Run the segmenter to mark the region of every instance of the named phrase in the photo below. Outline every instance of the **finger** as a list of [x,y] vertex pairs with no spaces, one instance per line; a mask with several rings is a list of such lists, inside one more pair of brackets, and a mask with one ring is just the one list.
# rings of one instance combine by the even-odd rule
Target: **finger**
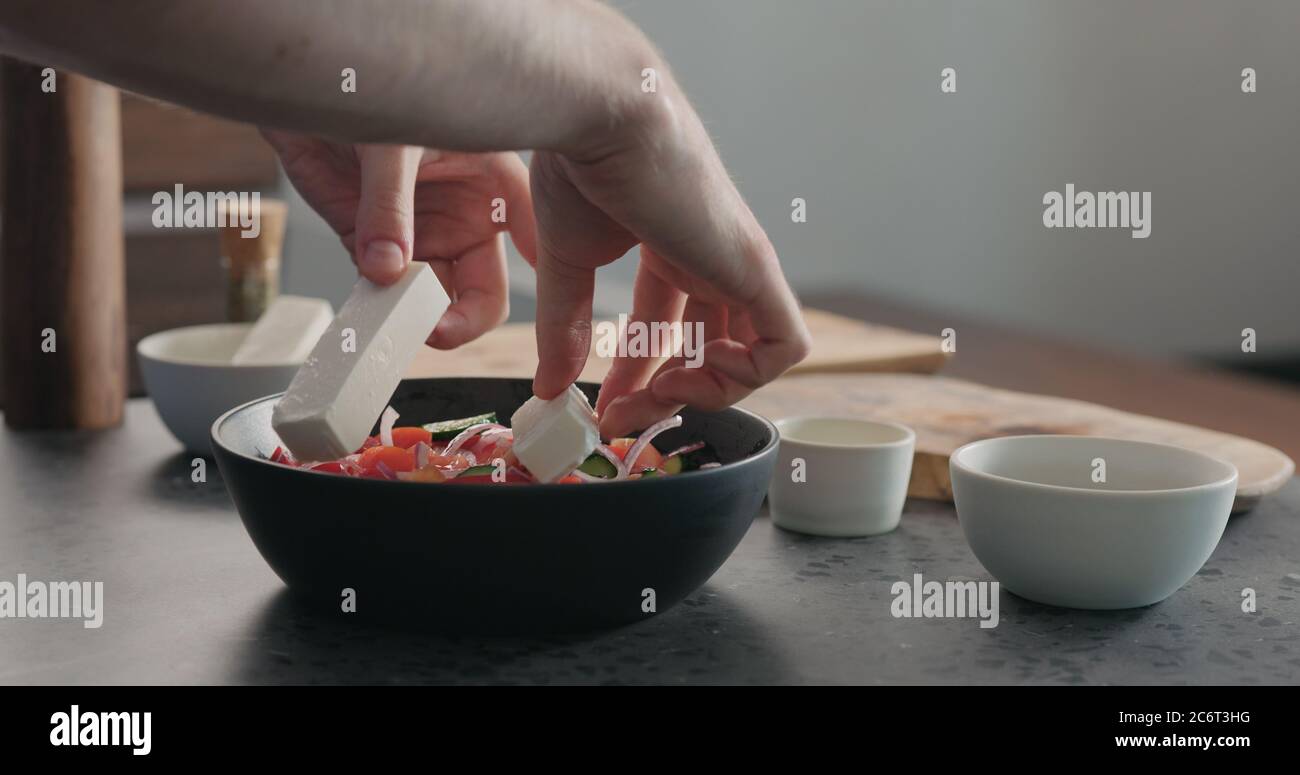
[[532,181],[537,227],[537,322],[536,331],[539,363],[533,385],[534,393],[542,399],[553,398],[576,380],[586,362],[590,346],[592,301],[595,281],[595,267],[605,264],[626,252],[635,244],[630,235],[609,220],[608,216],[578,191],[553,153],[538,151],[533,154]]
[[286,150],[291,148],[306,136],[299,133],[259,126],[258,131],[265,141],[278,153],[283,154]]
[[[656,400],[666,403],[677,402],[705,411],[719,411],[748,395],[753,389],[738,382],[719,370],[706,366],[696,369],[680,367],[668,370],[657,376],[650,386]],[[730,340],[721,340],[704,347],[705,358],[716,355],[719,345],[738,345]]]
[[528,168],[515,152],[492,154],[492,169],[502,189],[502,195],[506,203],[506,225],[516,249],[529,264],[535,266],[537,259],[537,246],[536,225],[532,202]]
[[676,401],[707,410],[717,410],[741,400],[757,388],[773,380],[806,356],[811,347],[811,339],[793,294],[781,279],[778,284],[769,284],[747,310],[748,324],[755,338],[747,345],[729,338],[710,341],[704,348],[701,369],[677,368],[657,376],[651,386],[657,399],[665,402]]
[[[636,390],[611,401],[600,417],[602,436],[609,438],[626,435],[635,430],[642,429],[679,411],[686,402],[670,398],[661,399],[649,387]],[[687,300],[681,314],[683,335],[678,352],[660,365],[648,381],[652,385],[664,373],[685,367],[696,360],[704,343],[705,332],[722,330],[719,324],[724,318],[726,311],[692,298]]]
[[[654,324],[680,324],[686,298],[684,293],[666,282],[642,263],[638,268],[633,291],[633,308],[628,320],[628,327],[638,324],[653,328]],[[602,415],[605,409],[612,401],[644,386],[654,371],[671,351],[663,351],[664,342],[652,342],[650,353],[635,357],[631,356],[615,357],[608,373],[603,380],[596,407],[597,414]]]
[[438,349],[452,349],[473,340],[504,322],[509,313],[507,271],[504,244],[499,234],[466,252],[455,262],[450,278],[452,303],[442,316],[428,340],[429,345]]
[[728,338],[744,344],[751,344],[758,338],[749,319],[748,313],[738,308],[731,308],[728,320]]
[[600,434],[602,438],[609,439],[630,436],[636,431],[644,429],[661,420],[680,412],[684,404],[673,401],[661,401],[648,389],[640,389],[614,400],[600,417]]
[[[475,244],[457,245],[450,249],[446,243],[449,237],[445,222],[440,222],[442,216],[422,211],[420,204],[421,197],[426,196],[417,183],[415,205],[413,244],[410,250],[412,260],[423,261],[431,266],[450,299],[455,301],[455,292],[454,279],[456,260],[448,256],[457,251],[467,252]],[[484,238],[479,234],[478,238],[481,242]]]
[[[422,258],[413,259],[428,264],[434,272],[450,301],[448,308],[456,303],[456,295],[454,283],[456,262],[448,259]],[[425,342],[434,347],[434,332],[431,331]]]
[[767,276],[766,288],[743,313],[750,338],[746,346],[732,347],[719,347],[716,353],[706,350],[706,360],[709,366],[754,389],[775,379],[807,356],[811,349],[812,340],[795,296],[780,273],[777,271]]
[[415,183],[422,149],[408,146],[374,145],[361,147],[358,151],[361,163],[361,189],[356,218],[355,260],[361,274],[376,283],[389,284],[398,278],[411,258],[411,248],[413,241],[413,212]]
[[565,264],[545,246],[545,240],[540,240],[538,262],[536,266],[537,284],[536,332],[539,362],[533,385],[534,394],[547,401],[562,392],[578,378],[585,364],[590,347],[592,304],[594,289],[594,270]]

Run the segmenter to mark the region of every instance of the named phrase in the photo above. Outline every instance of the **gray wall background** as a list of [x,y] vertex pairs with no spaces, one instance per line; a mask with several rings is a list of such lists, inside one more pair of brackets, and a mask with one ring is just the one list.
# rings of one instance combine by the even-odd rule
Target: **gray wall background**
[[[837,289],[880,295],[1097,344],[1167,355],[1239,357],[1242,327],[1257,329],[1261,356],[1300,352],[1300,216],[1300,1],[1064,2],[856,2],[852,0],[648,0],[616,3],[660,45],[705,120],[740,189],[770,233],[796,290]],[[1042,226],[1042,194],[1071,182],[1081,190],[1152,191],[1152,235],[1141,241],[1122,229],[1047,229]],[[286,287],[342,300],[354,277],[341,247],[301,202],[295,202],[289,233]],[[608,312],[627,307],[635,262],[632,258],[601,271],[598,305]],[[512,281],[519,292],[530,292],[532,279],[526,265],[514,260]],[[808,200],[808,223],[791,223],[789,202],[796,196]],[[940,94],[940,69],[957,68],[957,94]],[[1241,93],[1241,69],[1250,66],[1258,72],[1258,93]]]

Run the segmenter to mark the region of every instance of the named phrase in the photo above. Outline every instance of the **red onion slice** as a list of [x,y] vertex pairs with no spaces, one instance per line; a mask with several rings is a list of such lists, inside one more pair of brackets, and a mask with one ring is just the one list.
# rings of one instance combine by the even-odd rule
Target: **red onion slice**
[[513,433],[511,429],[502,427],[484,431],[478,436],[481,442],[493,444],[491,451],[496,451],[501,449],[501,445],[504,441],[508,441],[513,445]]
[[415,455],[416,467],[421,469],[427,466],[429,462],[429,457],[432,452],[432,448],[426,443],[422,441],[417,443],[415,450]]
[[639,456],[657,435],[669,429],[681,426],[683,421],[680,415],[674,415],[647,428],[637,439],[629,449],[624,457],[624,461],[630,461],[627,466],[634,465]]
[[443,454],[449,455],[454,453],[462,446],[470,440],[482,433],[489,430],[496,429],[503,429],[508,430],[503,425],[496,423],[478,423],[470,426],[463,431],[451,440],[444,450]]
[[397,478],[396,474],[393,469],[383,462],[381,461],[375,465],[376,470],[385,478],[391,480],[396,480]]
[[688,444],[670,452],[664,454],[663,457],[666,459],[675,456],[688,454],[703,448],[707,444],[703,441],[699,441],[694,443]]
[[616,470],[615,480],[628,478],[628,470],[622,458],[607,445],[602,443],[597,445],[594,450],[595,453],[599,454],[613,464]]
[[387,406],[382,414],[380,418],[379,433],[381,444],[385,446],[394,446],[392,432],[395,423],[400,415],[391,406]]

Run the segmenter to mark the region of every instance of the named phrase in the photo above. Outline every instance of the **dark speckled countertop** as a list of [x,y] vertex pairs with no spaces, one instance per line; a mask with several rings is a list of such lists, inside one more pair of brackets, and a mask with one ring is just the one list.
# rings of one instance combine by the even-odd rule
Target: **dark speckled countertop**
[[[731,683],[1300,683],[1300,483],[1293,482],[1250,514],[1233,518],[1217,551],[1197,576],[1169,600],[1143,610],[1083,612],[1043,607],[1001,592],[999,626],[981,630],[976,619],[899,619],[891,616],[892,584],[921,572],[926,580],[989,579],[964,542],[950,506],[910,501],[901,528],[883,537],[847,540],[816,539],[783,532],[761,515],[724,568],[684,603],[640,624],[601,635],[542,639],[451,638],[351,627],[300,611],[249,541],[212,463],[205,484],[190,483],[190,463],[144,401],[131,401],[124,428],[97,434],[0,434],[0,582],[24,573],[32,580],[103,580],[106,600],[103,627],[87,630],[76,620],[0,619],[0,683]],[[1242,612],[1242,589],[1256,591],[1257,612]]]

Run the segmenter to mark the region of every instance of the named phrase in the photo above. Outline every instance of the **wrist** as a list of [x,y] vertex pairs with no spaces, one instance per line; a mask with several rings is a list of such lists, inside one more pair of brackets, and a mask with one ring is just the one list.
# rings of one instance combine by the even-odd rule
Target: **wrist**
[[555,150],[574,161],[593,162],[633,149],[671,144],[680,133],[681,119],[689,110],[664,58],[638,28],[611,10],[607,9],[611,18],[603,36],[609,47],[596,80],[582,100],[583,104],[571,132]]

